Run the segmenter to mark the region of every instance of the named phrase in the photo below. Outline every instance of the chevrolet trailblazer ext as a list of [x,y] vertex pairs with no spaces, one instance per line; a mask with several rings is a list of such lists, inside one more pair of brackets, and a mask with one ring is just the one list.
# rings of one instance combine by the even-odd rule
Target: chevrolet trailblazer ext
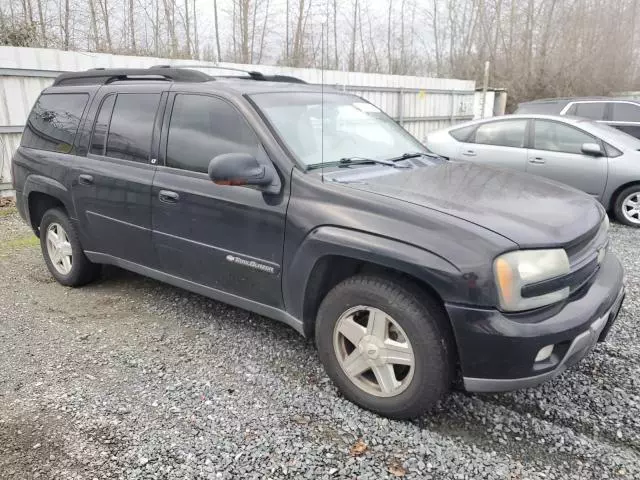
[[245,77],[213,77],[196,70],[156,67],[150,69],[98,70],[60,75],[51,87],[44,90],[34,106],[12,166],[19,211],[40,238],[44,259],[52,275],[63,285],[80,286],[94,279],[101,264],[112,264],[281,321],[314,340],[326,371],[345,397],[363,407],[393,418],[416,417],[434,405],[456,381],[472,392],[495,392],[534,386],[557,375],[589,353],[596,342],[604,340],[619,311],[624,295],[622,266],[608,248],[608,218],[596,200],[569,187],[521,173],[447,161],[429,154],[416,140],[374,106],[356,96],[322,90],[293,78],[249,72]]

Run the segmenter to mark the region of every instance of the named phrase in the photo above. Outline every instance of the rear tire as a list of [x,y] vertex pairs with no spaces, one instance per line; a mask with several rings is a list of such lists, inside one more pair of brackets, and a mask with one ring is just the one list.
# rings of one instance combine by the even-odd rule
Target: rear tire
[[614,204],[614,214],[617,220],[622,223],[629,226],[640,228],[640,183],[626,188],[619,193]]
[[45,212],[40,223],[40,241],[43,257],[50,272],[59,283],[66,286],[76,287],[84,285],[95,279],[99,273],[101,266],[91,263],[84,253],[76,231],[66,213],[61,208],[54,208]]
[[446,326],[447,319],[441,305],[427,294],[410,283],[381,276],[358,275],[341,282],[329,292],[320,305],[315,328],[315,335],[319,356],[329,376],[347,399],[360,406],[384,416],[399,419],[415,418],[432,409],[450,388],[454,369],[454,357],[452,353],[452,342]]

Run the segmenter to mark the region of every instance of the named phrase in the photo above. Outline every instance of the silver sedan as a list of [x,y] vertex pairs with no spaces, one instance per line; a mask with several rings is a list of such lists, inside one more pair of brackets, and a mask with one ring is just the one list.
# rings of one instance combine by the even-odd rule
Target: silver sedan
[[542,176],[570,185],[595,197],[621,222],[634,227],[640,227],[640,140],[611,127],[584,119],[564,116],[534,115],[509,115],[465,123],[427,134],[426,145],[432,152],[453,160],[464,160],[502,168],[511,168]]

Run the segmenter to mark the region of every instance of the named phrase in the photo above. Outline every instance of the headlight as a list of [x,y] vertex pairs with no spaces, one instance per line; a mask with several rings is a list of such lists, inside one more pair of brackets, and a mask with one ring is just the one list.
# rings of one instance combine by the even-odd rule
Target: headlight
[[570,290],[568,286],[555,291],[532,297],[522,297],[522,287],[571,273],[570,271],[569,259],[564,249],[553,249],[551,250],[526,250],[510,252],[497,257],[494,263],[494,271],[501,309],[505,311],[521,311],[536,308],[554,303],[568,297]]

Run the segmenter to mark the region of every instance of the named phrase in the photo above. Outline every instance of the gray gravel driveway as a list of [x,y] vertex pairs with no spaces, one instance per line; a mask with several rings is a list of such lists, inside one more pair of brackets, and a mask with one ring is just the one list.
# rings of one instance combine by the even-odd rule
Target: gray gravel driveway
[[13,212],[0,209],[0,479],[118,479],[320,478],[511,479],[640,479],[640,336],[637,319],[640,315],[640,231],[614,224],[611,239],[627,270],[628,297],[608,343],[599,345],[590,357],[563,376],[539,388],[509,394],[481,396],[455,392],[434,414],[412,422],[391,421],[362,410],[342,398],[324,374],[312,344],[284,325],[115,268],[106,268],[99,282],[77,290],[57,285],[45,268],[35,237]]

